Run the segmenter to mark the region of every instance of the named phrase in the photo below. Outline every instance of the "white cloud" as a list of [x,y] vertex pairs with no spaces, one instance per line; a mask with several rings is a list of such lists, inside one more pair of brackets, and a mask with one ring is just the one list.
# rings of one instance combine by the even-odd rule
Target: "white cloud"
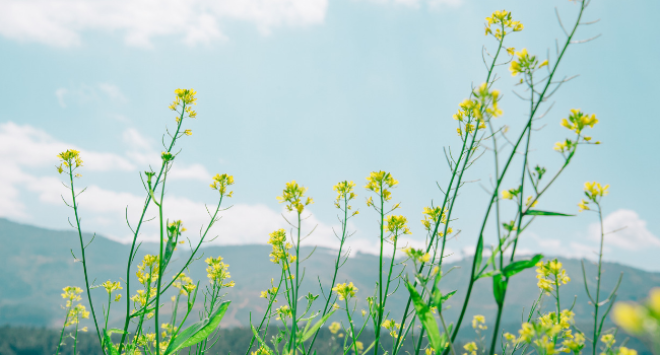
[[[606,216],[603,222],[605,234],[605,243],[628,250],[640,250],[648,248],[656,248],[660,247],[660,239],[649,231],[646,226],[646,221],[642,220],[636,212],[631,210],[621,209]],[[600,226],[597,222],[589,226],[589,235],[591,240],[600,240]]]
[[153,38],[164,36],[177,36],[186,44],[208,43],[226,38],[219,25],[224,19],[244,21],[255,25],[260,32],[267,34],[276,26],[302,26],[323,23],[327,9],[327,0],[94,0],[5,0],[0,15],[0,34],[10,39],[35,42],[62,47],[78,46],[82,43],[81,35],[86,31],[113,32],[120,33],[128,45],[140,47],[151,47]]
[[105,94],[106,96],[112,100],[119,102],[127,102],[128,100],[124,95],[118,86],[112,84],[106,83],[99,83],[98,86],[99,90]]

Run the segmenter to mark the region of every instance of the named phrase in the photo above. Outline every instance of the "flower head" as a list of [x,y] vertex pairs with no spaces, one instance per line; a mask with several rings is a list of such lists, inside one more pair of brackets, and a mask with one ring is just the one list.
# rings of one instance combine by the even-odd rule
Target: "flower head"
[[[502,40],[505,35],[507,34],[506,30],[510,29],[514,32],[522,31],[524,26],[519,21],[515,21],[512,19],[511,12],[504,10],[499,11],[495,11],[491,16],[486,18],[485,34],[487,35],[492,34],[497,40]],[[494,24],[496,27],[494,34],[492,28],[492,27]]]
[[338,294],[339,300],[344,300],[344,299],[348,300],[350,298],[355,296],[355,294],[358,290],[358,288],[354,286],[354,285],[351,281],[349,284],[343,283],[344,284],[337,283],[337,284],[332,290]]
[[63,166],[72,170],[82,166],[83,162],[80,156],[80,152],[73,149],[69,149],[64,152],[58,154],[58,157],[61,161],[60,165],[56,167],[59,174],[61,174],[64,170]]
[[287,183],[282,195],[277,197],[278,203],[287,203],[286,207],[288,211],[296,211],[300,214],[304,209],[304,207],[308,205],[313,203],[313,199],[309,197],[303,202],[304,195],[307,189],[306,187],[302,187],[294,180]]
[[231,190],[227,195],[227,187],[234,184],[234,180],[233,176],[226,174],[217,174],[213,177],[213,181],[210,185],[211,188],[220,192],[221,196],[226,196],[231,197],[233,193]]
[[105,282],[100,286],[103,286],[110,295],[113,291],[123,289],[119,281],[115,282],[112,282],[109,280]]

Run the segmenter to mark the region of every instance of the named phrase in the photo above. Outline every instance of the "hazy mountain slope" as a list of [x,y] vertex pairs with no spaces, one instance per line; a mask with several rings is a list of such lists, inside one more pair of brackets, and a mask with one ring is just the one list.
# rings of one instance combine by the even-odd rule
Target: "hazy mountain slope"
[[[78,237],[75,231],[53,231],[15,223],[4,219],[0,219],[0,316],[0,324],[12,324],[58,326],[62,319],[60,288],[69,285],[83,286],[82,265],[74,261],[70,249],[80,258]],[[225,327],[247,325],[249,312],[253,312],[253,318],[262,315],[266,302],[258,297],[260,292],[270,286],[270,278],[279,278],[279,270],[269,261],[270,245],[251,245],[247,246],[215,246],[202,249],[203,257],[190,268],[192,278],[206,283],[204,257],[223,255],[237,286],[230,290],[227,296],[233,303],[223,323]],[[117,243],[98,236],[87,249],[90,276],[98,284],[109,279],[113,280],[126,279],[125,266],[130,246]],[[612,263],[604,265],[603,290],[611,290],[620,274],[624,273],[617,300],[639,300],[645,298],[650,288],[660,286],[660,273],[651,273]],[[507,296],[507,311],[502,321],[506,324],[520,324],[522,310],[527,309],[538,295],[534,270],[530,269],[516,276],[510,284]],[[374,255],[356,254],[351,257],[339,272],[337,282],[353,281],[360,290],[357,294],[362,300],[372,293],[377,275],[377,259]],[[561,259],[572,281],[562,289],[562,303],[568,308],[577,294],[575,309],[578,323],[588,323],[591,312],[582,283],[580,260]],[[327,291],[336,256],[332,250],[318,248],[311,259],[304,262],[305,274],[304,289],[319,294],[317,274]],[[458,290],[457,294],[447,303],[452,307],[446,312],[448,319],[456,319],[465,293],[471,260],[467,259],[451,265],[457,267],[444,278],[441,285],[445,291]],[[495,312],[490,279],[483,279],[476,284],[470,303],[468,320],[475,314],[484,314],[490,322]],[[401,288],[388,301],[388,309],[396,316],[402,313],[407,297],[405,289]],[[113,304],[113,320],[116,322],[123,318],[124,300],[119,304]],[[105,301],[103,289],[92,290],[100,314],[101,302]],[[187,254],[183,249],[175,254],[175,266],[180,264]],[[588,275],[595,275],[595,267],[589,262],[585,262]],[[147,246],[136,256],[138,261],[151,246]],[[358,308],[364,308],[363,300]],[[87,241],[91,235],[85,235]],[[323,295],[317,302],[323,301]]]

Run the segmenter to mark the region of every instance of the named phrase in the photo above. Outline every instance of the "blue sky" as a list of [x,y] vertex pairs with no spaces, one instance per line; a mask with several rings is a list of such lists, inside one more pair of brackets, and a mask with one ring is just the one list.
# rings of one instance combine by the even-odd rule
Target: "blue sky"
[[[315,200],[308,225],[320,225],[310,242],[333,247],[332,227],[337,227],[331,186],[343,179],[353,180],[359,185],[357,207],[363,212],[353,220],[353,249],[370,252],[377,243],[377,216],[363,204],[368,194],[362,187],[370,171],[387,170],[401,183],[394,191],[394,201],[403,203],[400,212],[410,220],[413,244],[422,242],[421,209],[442,197],[434,183],[447,184],[448,173],[441,148],[459,146],[452,115],[471,88],[486,78],[480,48],[494,48],[494,40],[483,33],[484,18],[495,10],[507,8],[526,28],[507,39],[507,45],[554,58],[554,39],[563,37],[554,14],[556,6],[567,26],[573,21],[578,7],[570,1],[379,0],[289,0],[165,1],[155,10],[149,1],[43,1],[8,1],[0,19],[1,95],[6,103],[0,114],[0,156],[5,165],[0,177],[0,214],[13,220],[58,229],[66,228],[69,211],[58,196],[65,192],[55,171],[57,153],[71,146],[82,150],[86,166],[78,183],[91,188],[82,196],[83,229],[126,241],[130,232],[123,222],[124,208],[129,205],[129,219],[136,219],[144,193],[137,173],[158,160],[160,137],[166,127],[173,127],[174,116],[167,108],[177,87],[198,90],[198,119],[185,124],[194,132],[181,143],[182,152],[170,188],[169,214],[196,230],[205,222],[203,203],[214,203],[215,195],[208,189],[209,177],[217,173],[232,173],[236,178],[234,205],[215,229],[220,244],[265,243],[269,231],[285,226],[276,197],[289,180],[298,180]],[[659,95],[660,72],[654,66],[660,34],[651,27],[660,4],[652,1],[628,3],[594,0],[586,13],[586,20],[602,20],[578,30],[578,40],[602,34],[596,41],[572,46],[559,72],[560,76],[580,75],[560,89],[533,145],[532,162],[555,170],[562,161],[551,147],[568,134],[558,123],[574,107],[597,115],[600,121],[591,134],[605,144],[585,147],[538,208],[576,214],[584,181],[596,180],[612,185],[604,203],[607,229],[627,228],[607,236],[606,258],[646,269],[660,270],[660,223],[652,217],[658,215],[656,181],[660,170],[653,137],[660,128],[655,111],[647,109]],[[593,258],[596,215],[583,213],[571,218],[537,220],[522,242],[523,251]],[[480,180],[465,186],[457,206],[455,228],[463,233],[449,244],[455,258],[472,248],[488,197],[480,185],[487,185],[493,167],[488,153],[469,172],[468,180]],[[512,93],[513,80],[506,67],[499,67],[497,87],[503,93],[501,122],[517,133],[526,117],[525,104]],[[153,238],[154,225],[145,229],[144,239]]]

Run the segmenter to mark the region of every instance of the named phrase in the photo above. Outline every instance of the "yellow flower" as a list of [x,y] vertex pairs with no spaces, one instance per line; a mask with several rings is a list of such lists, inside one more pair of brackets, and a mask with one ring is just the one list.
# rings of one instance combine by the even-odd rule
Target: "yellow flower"
[[618,355],[637,355],[637,351],[633,349],[630,349],[622,346],[618,348]]
[[470,355],[476,355],[478,348],[475,342],[470,342],[464,345],[464,349],[469,352]]
[[579,211],[580,212],[587,210],[591,210],[590,209],[588,206],[589,202],[583,199],[578,203]]
[[505,199],[512,200],[514,196],[507,190],[503,190],[502,193],[502,198]]
[[276,312],[278,316],[276,319],[278,320],[282,319],[291,318],[292,316],[292,312],[288,305],[284,305],[276,309]]
[[331,290],[337,293],[339,297],[339,300],[349,299],[350,297],[354,297],[356,292],[358,291],[358,287],[357,289],[351,281],[349,284],[343,283],[344,284],[337,283],[337,285]]
[[561,126],[571,130],[578,134],[581,134],[582,130],[587,127],[593,128],[595,124],[599,122],[594,113],[590,115],[585,113],[578,109],[571,109],[570,114],[568,118],[563,118],[560,122]]
[[191,136],[192,134],[192,130],[188,129],[186,129],[183,133],[186,135]]
[[601,197],[606,196],[608,193],[609,185],[602,186],[600,183],[594,181],[592,182],[586,182],[584,186],[584,191],[589,199],[595,202]]
[[387,216],[384,221],[387,223],[386,228],[387,231],[393,233],[397,236],[401,233],[404,234],[411,234],[411,233],[406,224],[408,220],[404,216],[398,215],[400,216]]
[[232,277],[228,269],[229,265],[224,263],[222,257],[218,256],[217,258],[210,257],[205,260],[205,263],[208,265],[206,269],[207,276],[211,284],[220,285],[227,279]]
[[629,333],[637,334],[643,331],[643,324],[647,317],[647,313],[642,306],[633,303],[619,302],[614,305],[612,317],[615,323]]
[[309,196],[304,204],[302,200],[307,189],[307,188],[301,186],[294,180],[286,184],[286,186],[283,192],[282,196],[277,196],[277,200],[281,203],[287,203],[286,207],[289,212],[296,210],[299,215],[304,209],[304,207],[314,202]]
[[397,331],[402,326],[398,323],[396,323],[394,319],[388,319],[390,320],[385,320],[382,324],[383,327],[390,331],[390,334],[393,338],[398,336]]
[[329,330],[330,330],[332,334],[336,334],[341,328],[341,326],[339,322],[331,322],[333,323],[329,326]]
[[[367,185],[365,185],[365,188],[374,192],[381,195],[385,201],[389,201],[391,198],[391,192],[388,190],[398,185],[398,181],[393,178],[389,172],[381,171],[376,172],[371,172],[369,177],[367,177]],[[373,205],[373,201],[369,199],[367,204],[369,207],[369,204]]]
[[472,323],[472,327],[475,329],[479,328],[477,329],[483,330],[487,329],[487,326],[485,324],[485,317],[482,315],[475,315],[473,318]]
[[62,173],[64,169],[61,167],[64,166],[68,168],[73,169],[83,166],[83,162],[80,156],[80,152],[73,149],[69,149],[64,152],[58,154],[58,158],[61,160],[61,164],[57,167],[58,173]]
[[103,286],[109,294],[116,290],[119,290],[124,289],[121,286],[119,281],[115,282],[112,282],[109,280],[105,282],[100,286]]
[[[220,192],[221,196],[225,196],[227,189],[227,187],[234,184],[234,179],[232,175],[224,174],[217,174],[213,177],[213,181],[210,185],[211,188]],[[231,198],[233,191],[226,195]]]
[[[486,35],[491,34],[498,40],[502,40],[506,33],[506,29],[510,29],[514,32],[522,31],[524,26],[518,21],[514,21],[512,18],[511,13],[505,10],[500,11],[495,11],[491,16],[486,18],[487,23],[486,24],[485,31]],[[496,28],[494,34],[491,28],[494,24]],[[504,30],[501,29],[503,26]]]

